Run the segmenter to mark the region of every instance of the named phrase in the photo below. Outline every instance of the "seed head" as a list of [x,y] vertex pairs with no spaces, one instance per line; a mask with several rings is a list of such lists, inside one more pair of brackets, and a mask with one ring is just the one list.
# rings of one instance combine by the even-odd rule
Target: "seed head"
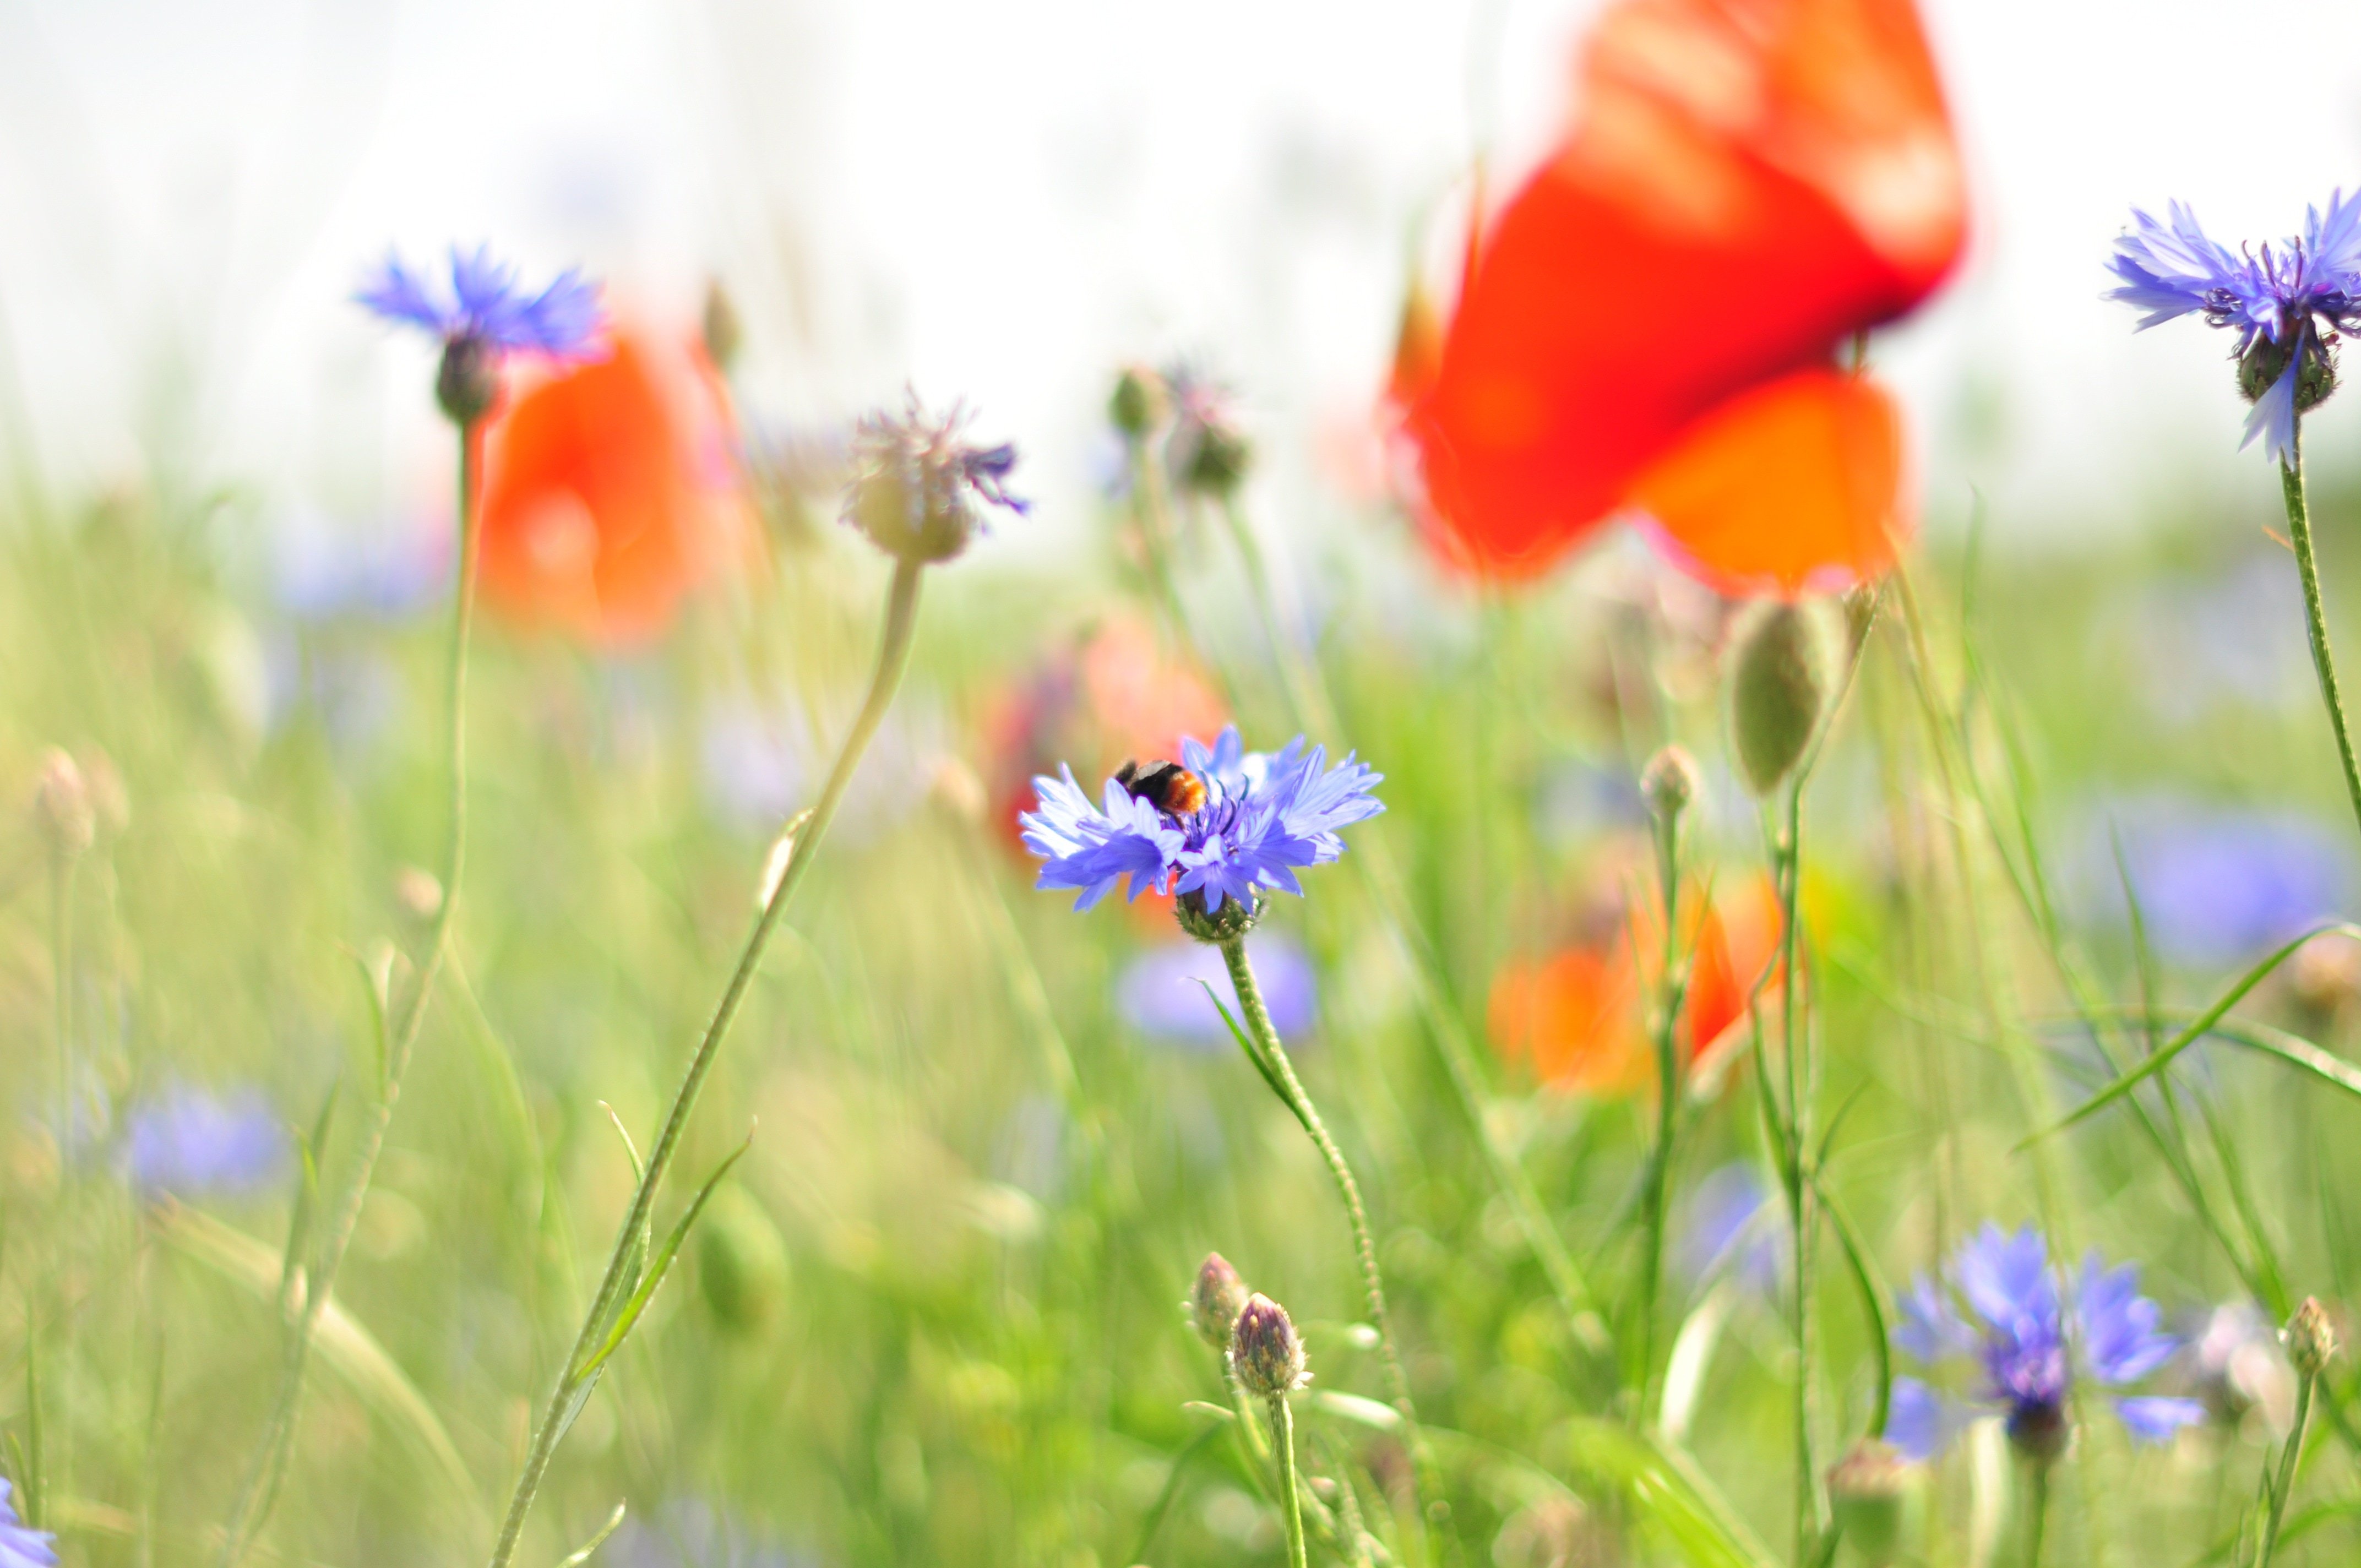
[[2283,1337],[2289,1358],[2299,1374],[2306,1377],[2318,1377],[2340,1349],[2336,1332],[2326,1310],[2316,1298],[2306,1298],[2288,1323]]
[[62,860],[72,860],[89,850],[95,837],[95,814],[88,784],[72,757],[61,749],[51,748],[43,754],[38,772],[33,804],[35,825],[56,856]]
[[1212,1349],[1225,1350],[1231,1345],[1235,1326],[1249,1298],[1249,1291],[1234,1266],[1218,1253],[1208,1254],[1196,1277],[1189,1306],[1192,1327]]
[[985,526],[978,502],[1025,513],[1029,504],[1009,494],[1005,485],[1018,458],[1012,444],[978,449],[957,439],[968,418],[958,406],[939,420],[928,416],[913,393],[900,415],[874,414],[862,421],[854,443],[854,470],[843,517],[880,548],[899,560],[918,564],[940,563],[957,556]]
[[1740,773],[1751,791],[1759,796],[1771,795],[1789,775],[1803,757],[1837,680],[1835,637],[1823,606],[1777,602],[1760,607],[1740,629],[1731,646],[1729,678],[1733,743]]
[[1663,821],[1675,821],[1701,793],[1702,782],[1697,763],[1685,749],[1675,744],[1664,747],[1647,763],[1640,778],[1641,794],[1652,813]]
[[1265,1296],[1255,1294],[1249,1297],[1236,1317],[1229,1354],[1231,1367],[1239,1383],[1248,1393],[1266,1398],[1280,1396],[1301,1387],[1310,1380],[1301,1341],[1283,1307]]

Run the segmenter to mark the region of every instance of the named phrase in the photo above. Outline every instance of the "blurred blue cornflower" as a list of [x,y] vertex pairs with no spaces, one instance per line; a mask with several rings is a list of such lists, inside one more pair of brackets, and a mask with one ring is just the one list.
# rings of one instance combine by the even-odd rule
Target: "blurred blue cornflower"
[[537,294],[518,288],[514,269],[493,258],[487,246],[469,255],[454,247],[450,254],[451,288],[447,296],[391,252],[354,298],[384,320],[418,326],[447,343],[467,340],[502,351],[529,351],[561,359],[588,354],[601,324],[598,286],[582,279],[577,269],[568,269]]
[[[1116,1009],[1129,1025],[1149,1038],[1208,1049],[1227,1046],[1230,1035],[1205,986],[1239,1019],[1244,1017],[1222,954],[1203,943],[1186,941],[1157,946],[1128,961],[1117,981]],[[1281,936],[1258,933],[1248,945],[1262,996],[1273,1025],[1282,1037],[1294,1037],[1311,1029],[1318,1016],[1315,970],[1300,948]]]
[[58,1562],[52,1531],[32,1530],[23,1524],[10,1498],[12,1483],[0,1477],[0,1568],[49,1568]]
[[[2352,863],[2342,839],[2316,821],[2300,815],[2206,806],[2167,798],[2132,800],[2109,811],[2105,833],[2093,831],[2083,853],[2082,879],[2102,906],[2124,914],[2122,882],[2127,873],[2150,942],[2159,954],[2178,963],[2212,964],[2253,955],[2346,909],[2353,889]],[[2120,871],[2114,857],[2117,842],[2123,853]]]
[[1694,1288],[1719,1277],[1732,1277],[1754,1295],[1768,1297],[1776,1288],[1785,1248],[1786,1225],[1784,1211],[1772,1202],[1773,1191],[1752,1166],[1739,1161],[1720,1168],[1705,1176],[1691,1194],[1686,1208],[1686,1223],[1675,1248],[1675,1263]]
[[650,1522],[631,1519],[618,1531],[609,1556],[631,1568],[818,1568],[819,1560],[812,1554],[765,1536],[731,1514],[698,1499],[684,1499],[663,1505]]
[[1040,807],[1020,817],[1026,846],[1045,861],[1036,887],[1078,889],[1077,910],[1088,909],[1127,876],[1131,899],[1149,889],[1191,896],[1208,915],[1218,915],[1231,898],[1250,911],[1267,887],[1301,895],[1294,870],[1335,861],[1345,849],[1336,830],[1383,811],[1370,791],[1383,777],[1348,756],[1324,773],[1325,752],[1297,737],[1278,753],[1246,752],[1235,726],[1229,726],[1210,750],[1192,738],[1182,739],[1183,768],[1162,762],[1105,782],[1102,806],[1094,806],[1065,766],[1059,776],[1034,780]]
[[275,1183],[283,1171],[288,1153],[287,1134],[258,1091],[247,1087],[225,1096],[175,1083],[132,1111],[126,1121],[125,1156],[132,1183],[143,1196],[170,1195],[185,1199],[207,1193],[238,1194]]
[[2123,283],[2105,296],[2145,311],[2139,329],[2202,311],[2209,325],[2236,330],[2240,389],[2253,405],[2242,446],[2261,436],[2268,453],[2285,465],[2294,462],[2298,414],[2323,400],[2334,388],[2336,332],[2361,331],[2361,193],[2348,199],[2340,192],[2333,194],[2325,213],[2308,207],[2304,235],[2235,254],[2204,234],[2192,212],[2178,200],[2169,204],[2167,223],[2134,209],[2135,231],[2119,237],[2108,268]]
[[[1961,1246],[1949,1271],[1948,1287],[1922,1274],[1900,1305],[1894,1344],[1929,1369],[1963,1358],[1980,1365],[1984,1384],[1972,1399],[1946,1395],[1916,1377],[1895,1378],[1886,1439],[1913,1458],[1929,1460],[1977,1415],[2000,1414],[2012,1444],[2037,1462],[2057,1458],[2070,1436],[2068,1401],[2077,1370],[2110,1388],[2130,1385],[2161,1367],[2179,1349],[2179,1340],[2159,1329],[2159,1308],[2138,1292],[2136,1265],[2105,1270],[2094,1252],[2086,1258],[2069,1301],[2063,1274],[2052,1266],[2041,1234],[2028,1225],[2011,1237],[1990,1223]],[[2191,1398],[2138,1396],[2115,1398],[2115,1412],[2136,1439],[2155,1444],[2204,1418],[2204,1406]]]

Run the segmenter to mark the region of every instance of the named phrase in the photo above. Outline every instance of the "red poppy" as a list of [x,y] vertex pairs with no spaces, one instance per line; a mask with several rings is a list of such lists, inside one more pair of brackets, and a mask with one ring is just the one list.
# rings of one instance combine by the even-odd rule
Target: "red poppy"
[[1645,509],[1690,568],[1724,589],[1790,592],[1846,583],[1884,568],[1907,525],[1898,421],[1887,393],[1833,364],[1846,339],[1913,309],[1955,264],[1963,244],[1965,209],[1960,160],[1934,70],[1911,0],[1619,0],[1592,34],[1580,64],[1580,111],[1568,137],[1471,246],[1463,287],[1446,327],[1421,302],[1407,311],[1391,391],[1418,455],[1437,543],[1473,569],[1501,577],[1538,574],[1620,509]]
[[[1537,1077],[1555,1088],[1594,1093],[1629,1093],[1653,1083],[1654,1069],[1645,1015],[1657,987],[1661,939],[1652,908],[1634,910],[1610,938],[1565,948],[1539,960],[1520,960],[1504,966],[1496,978],[1488,1004],[1488,1025],[1496,1047],[1510,1060],[1530,1062]],[[1757,877],[1709,902],[1700,890],[1685,897],[1691,970],[1679,1034],[1690,1062],[1698,1062],[1746,1020],[1748,993],[1777,955],[1780,915],[1769,879]]]
[[487,603],[523,625],[550,628],[606,647],[645,641],[668,627],[683,598],[719,566],[745,556],[756,527],[737,465],[735,434],[723,386],[698,347],[625,328],[615,333],[608,358],[563,367],[522,387],[489,422],[481,515],[481,585]]

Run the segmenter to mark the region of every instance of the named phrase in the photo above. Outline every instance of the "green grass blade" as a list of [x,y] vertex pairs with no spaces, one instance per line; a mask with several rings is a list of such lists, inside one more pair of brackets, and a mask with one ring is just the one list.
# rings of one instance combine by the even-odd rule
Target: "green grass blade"
[[1658,1528],[1691,1568],[1770,1568],[1774,1560],[1713,1484],[1681,1450],[1604,1420],[1581,1418],[1570,1424],[1569,1440],[1573,1465],[1622,1489],[1643,1517]]
[[699,1214],[730,1170],[750,1150],[753,1135],[750,1132],[748,1138],[721,1162],[707,1179],[659,1249],[651,1255],[638,1285],[620,1309],[600,1346],[569,1374],[570,1378],[585,1378],[595,1373],[623,1343],[660,1285]]
[[604,1523],[584,1545],[559,1561],[555,1568],[579,1568],[620,1525],[626,1516],[627,1505],[619,1502]]

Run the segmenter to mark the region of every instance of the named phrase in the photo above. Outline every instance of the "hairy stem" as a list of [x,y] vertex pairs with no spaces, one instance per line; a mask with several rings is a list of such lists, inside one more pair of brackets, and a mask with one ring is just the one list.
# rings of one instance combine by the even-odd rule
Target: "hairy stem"
[[2290,540],[2301,577],[2311,651],[2324,704],[2338,749],[2345,784],[2357,823],[2361,825],[2361,763],[2357,763],[2330,648],[2310,521],[2299,437],[2289,460],[2281,466],[2282,492],[2290,528]]
[[2255,1562],[2255,1568],[2269,1568],[2280,1532],[2286,1506],[2293,1486],[2307,1426],[2316,1377],[2300,1375],[2293,1424],[2281,1453],[2279,1466],[2270,1498],[2265,1528]]
[[657,1192],[678,1148],[699,1093],[756,972],[768,939],[814,857],[860,761],[898,689],[913,641],[923,567],[906,560],[896,565],[889,593],[874,673],[864,702],[817,801],[796,831],[787,860],[761,909],[726,987],[694,1050],[620,1228],[600,1283],[539,1422],[490,1559],[491,1568],[505,1568],[514,1554],[522,1527],[563,1430],[570,1402],[584,1380],[578,1370],[598,1343],[610,1312],[623,1297],[634,1238],[647,1227]]
[[1285,1394],[1273,1394],[1268,1400],[1274,1445],[1279,1464],[1281,1514],[1286,1527],[1290,1568],[1308,1568],[1308,1556],[1301,1508],[1291,1409]]
[[1640,1410],[1652,1409],[1651,1387],[1654,1375],[1654,1336],[1659,1310],[1674,1140],[1676,1133],[1680,1087],[1680,1063],[1676,1039],[1686,985],[1678,968],[1678,815],[1660,813],[1655,825],[1658,877],[1664,923],[1657,1005],[1652,1031],[1658,1077],[1658,1114],[1645,1177],[1644,1212],[1645,1243],[1631,1387]]
[[363,1124],[353,1175],[305,1274],[300,1301],[285,1322],[285,1345],[277,1396],[229,1518],[218,1560],[222,1568],[234,1568],[270,1512],[292,1448],[310,1343],[368,1193],[435,981],[446,953],[465,858],[467,784],[465,698],[479,546],[477,510],[482,433],[480,422],[461,424],[457,523],[460,538],[460,564],[446,663],[447,749],[447,838],[443,867],[442,897],[413,980],[383,1041],[382,1078]]

